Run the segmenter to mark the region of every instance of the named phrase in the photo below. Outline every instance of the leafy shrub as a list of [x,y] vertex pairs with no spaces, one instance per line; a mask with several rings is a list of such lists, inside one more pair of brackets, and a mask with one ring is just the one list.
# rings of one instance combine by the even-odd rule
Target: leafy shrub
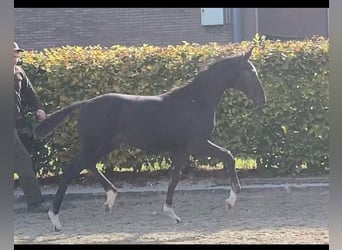
[[[139,47],[114,46],[110,48],[70,46],[48,49],[41,52],[27,51],[23,53],[23,65],[45,105],[47,112],[52,112],[77,100],[84,100],[104,93],[113,92],[141,95],[154,95],[162,93],[187,82],[202,68],[217,58],[245,52],[251,47],[255,47],[251,60],[257,69],[266,91],[267,103],[263,108],[252,108],[248,99],[241,93],[234,90],[226,91],[218,108],[216,117],[217,125],[212,138],[218,144],[231,150],[236,157],[257,159],[257,169],[269,171],[279,174],[298,174],[304,169],[317,174],[328,171],[328,147],[328,40],[318,37],[302,41],[269,41],[256,36],[255,40],[238,44],[218,45],[214,43],[203,45],[184,43],[183,45],[163,47],[146,45]],[[26,136],[25,142],[29,145],[37,169],[43,169],[42,173],[50,172],[59,173],[75,154],[77,149],[76,112],[69,120],[57,129],[53,136],[40,142],[32,142],[32,135],[27,130],[35,125],[34,120],[30,120],[29,126],[21,124],[22,130]],[[168,158],[164,155],[150,156],[138,149],[128,148],[124,151],[115,151],[105,158],[103,171],[112,171],[114,167],[134,167],[138,169],[143,164],[153,166],[155,162],[161,162]],[[213,163],[212,159],[201,159],[199,163]]]

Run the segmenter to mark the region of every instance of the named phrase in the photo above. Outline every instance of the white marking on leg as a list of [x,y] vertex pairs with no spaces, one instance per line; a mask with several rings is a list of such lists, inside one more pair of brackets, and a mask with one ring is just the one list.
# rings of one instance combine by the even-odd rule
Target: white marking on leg
[[291,189],[289,184],[287,182],[284,186],[284,188],[287,193],[291,193]]
[[104,202],[105,209],[111,210],[113,208],[117,194],[117,192],[112,191],[114,190],[110,190],[106,192],[107,199],[105,203]]
[[54,212],[50,209],[48,212],[48,214],[49,218],[52,223],[54,227],[55,232],[56,231],[60,231],[61,230],[62,226],[59,220],[59,216],[58,214],[54,214]]
[[172,207],[170,207],[165,203],[164,202],[163,211],[164,213],[173,219],[175,219],[178,224],[181,220],[175,213]]
[[235,204],[237,198],[237,194],[232,190],[230,192],[230,197],[227,199],[226,200],[228,207],[228,209],[231,209]]

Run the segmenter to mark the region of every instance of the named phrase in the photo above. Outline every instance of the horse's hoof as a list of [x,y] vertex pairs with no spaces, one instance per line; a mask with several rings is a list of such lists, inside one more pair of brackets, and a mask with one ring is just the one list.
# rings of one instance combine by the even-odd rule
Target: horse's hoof
[[62,226],[59,221],[59,217],[57,213],[56,215],[51,209],[48,212],[48,214],[49,218],[52,223],[54,227],[54,231],[60,231],[62,228]]
[[179,224],[177,223],[181,222],[181,220],[175,213],[172,207],[170,207],[165,204],[164,203],[163,211],[165,214],[175,220],[175,223]]
[[227,200],[226,198],[227,207],[228,205],[228,210],[232,209],[232,208],[235,204],[237,198],[237,194],[232,190],[230,192],[230,196]]
[[104,204],[104,210],[107,215],[111,210],[107,204]]
[[117,192],[112,191],[114,190],[110,190],[106,192],[107,199],[105,203],[104,202],[104,207],[105,213],[109,213],[112,209],[114,205],[115,200],[117,195]]

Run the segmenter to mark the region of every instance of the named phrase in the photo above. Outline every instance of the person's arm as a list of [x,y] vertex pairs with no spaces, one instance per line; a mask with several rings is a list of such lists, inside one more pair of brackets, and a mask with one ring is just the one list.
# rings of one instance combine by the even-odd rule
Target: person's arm
[[32,108],[32,109],[36,111],[36,116],[39,122],[45,119],[46,118],[46,114],[43,107],[42,103],[40,99],[35,91],[31,82],[24,71],[22,69],[21,72],[23,77],[22,84],[22,93],[25,99]]

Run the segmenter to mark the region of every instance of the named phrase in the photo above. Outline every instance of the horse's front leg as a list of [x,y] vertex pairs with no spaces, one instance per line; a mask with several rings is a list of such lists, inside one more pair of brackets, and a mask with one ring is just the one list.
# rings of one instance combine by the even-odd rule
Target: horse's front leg
[[171,168],[171,175],[169,183],[165,202],[163,208],[164,213],[169,216],[173,219],[178,223],[182,220],[176,215],[172,206],[172,202],[175,189],[180,179],[182,172],[183,169],[186,163],[187,158],[188,154],[181,152],[183,153],[176,153],[171,156],[172,165]]
[[229,198],[225,200],[229,209],[231,209],[235,204],[237,197],[241,190],[241,186],[239,182],[239,179],[236,172],[235,164],[235,160],[231,152],[228,150],[215,144],[208,140],[206,142],[202,143],[198,143],[196,146],[196,153],[194,154],[201,156],[209,156],[218,159],[223,162],[225,170],[226,170],[231,179],[231,189]]

